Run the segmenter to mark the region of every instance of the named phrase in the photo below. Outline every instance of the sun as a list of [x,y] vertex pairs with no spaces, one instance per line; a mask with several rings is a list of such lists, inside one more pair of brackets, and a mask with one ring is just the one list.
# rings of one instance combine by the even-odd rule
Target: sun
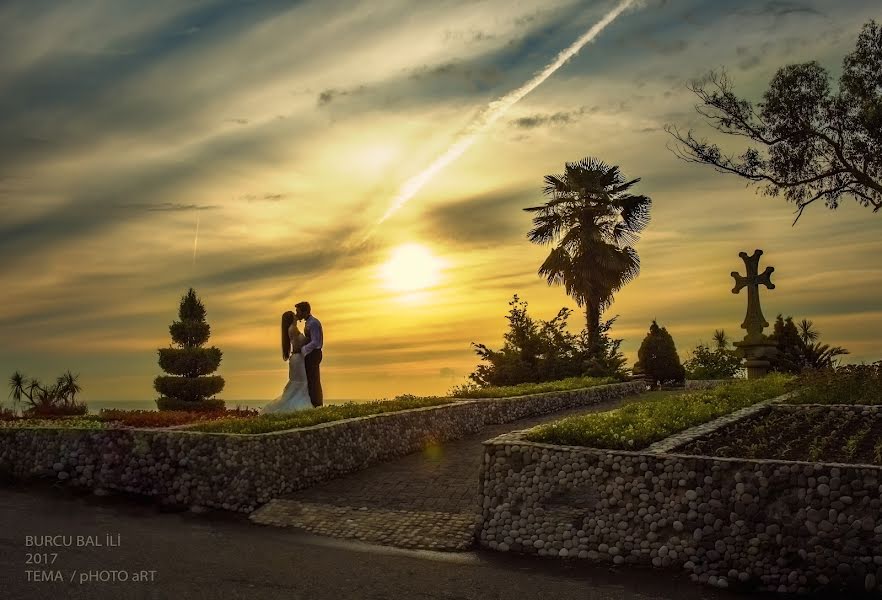
[[397,247],[393,250],[390,259],[380,267],[380,277],[384,287],[390,291],[408,293],[421,291],[435,286],[441,281],[444,262],[433,254],[429,249],[422,245],[414,243],[409,243]]

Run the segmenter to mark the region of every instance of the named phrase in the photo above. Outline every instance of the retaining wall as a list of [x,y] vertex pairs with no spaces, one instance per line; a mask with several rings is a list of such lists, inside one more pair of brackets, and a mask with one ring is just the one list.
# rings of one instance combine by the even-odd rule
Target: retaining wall
[[502,399],[463,400],[449,404],[342,420],[299,429],[261,434],[227,434],[181,430],[109,429],[99,430],[48,428],[0,429],[0,468],[19,478],[52,477],[78,486],[107,488],[155,496],[167,502],[203,505],[248,513],[274,497],[364,468],[381,461],[419,451],[431,444],[456,439],[480,431],[484,426],[601,402],[643,391],[642,384],[634,382]]
[[[612,451],[528,442],[519,431],[486,441],[480,488],[482,514],[478,543],[496,550],[551,556],[685,569],[696,580],[720,587],[734,586],[783,592],[851,589],[855,591],[882,592],[882,467],[873,466],[707,457],[677,454],[677,448],[732,423],[732,416],[721,424],[705,424],[672,442],[662,441],[641,452]],[[743,411],[741,418],[768,408],[764,406]]]

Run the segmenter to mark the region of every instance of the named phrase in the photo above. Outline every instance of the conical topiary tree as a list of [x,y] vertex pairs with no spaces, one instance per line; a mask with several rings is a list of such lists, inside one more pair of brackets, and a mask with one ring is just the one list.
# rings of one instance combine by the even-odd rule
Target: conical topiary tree
[[685,381],[685,369],[681,363],[672,337],[664,327],[659,327],[654,319],[648,333],[642,342],[638,352],[638,360],[635,364],[634,370],[645,374],[646,378],[656,384],[683,385]]
[[206,320],[206,309],[191,287],[181,301],[179,309],[179,320],[172,323],[169,328],[172,340],[178,347],[159,348],[159,365],[168,375],[157,376],[154,381],[154,387],[162,396],[156,400],[159,410],[219,410],[224,408],[224,400],[211,398],[223,389],[225,383],[222,377],[210,374],[218,369],[223,353],[216,347],[203,348],[210,335],[210,327]]

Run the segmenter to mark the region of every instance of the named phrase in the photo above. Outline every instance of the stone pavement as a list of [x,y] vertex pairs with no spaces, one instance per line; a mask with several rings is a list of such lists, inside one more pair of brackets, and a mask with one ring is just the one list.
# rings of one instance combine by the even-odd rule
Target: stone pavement
[[609,410],[633,398],[627,398],[488,427],[469,437],[426,448],[421,452],[376,465],[349,475],[271,501],[250,515],[251,521],[261,524],[296,528],[316,534],[404,548],[452,551],[462,551],[471,547],[480,512],[477,499],[480,467],[483,456],[482,442],[507,432],[525,429],[566,416]]

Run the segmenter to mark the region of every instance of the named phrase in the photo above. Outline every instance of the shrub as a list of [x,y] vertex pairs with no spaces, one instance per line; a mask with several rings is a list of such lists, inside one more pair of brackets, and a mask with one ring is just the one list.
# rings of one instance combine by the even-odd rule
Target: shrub
[[794,404],[858,404],[877,405],[882,404],[882,360],[869,365],[846,365],[834,369],[806,370],[793,380],[791,387],[801,389],[800,393],[792,397],[788,402]]
[[615,410],[571,417],[534,428],[526,436],[529,441],[566,445],[585,446],[608,449],[642,449],[671,435],[764,400],[776,397],[786,392],[790,375],[773,374],[759,379],[734,381],[709,390],[685,392],[651,401],[638,400]]
[[735,377],[742,369],[741,360],[736,349],[728,348],[729,342],[724,330],[716,330],[714,334],[715,346],[712,350],[708,344],[700,343],[692,352],[692,357],[683,364],[688,378],[696,380],[725,379]]
[[659,327],[657,322],[653,319],[648,333],[642,342],[638,352],[638,360],[635,364],[635,371],[640,371],[657,384],[672,385],[683,385],[685,380],[685,370],[679,359],[673,339],[664,327]]
[[87,413],[87,404],[76,401],[76,395],[82,390],[78,383],[78,375],[73,375],[69,370],[57,378],[55,384],[50,387],[44,387],[38,380],[31,378],[26,382],[24,375],[17,371],[9,379],[10,395],[13,399],[14,404],[20,403],[23,397],[27,399],[29,407],[24,409],[23,413],[33,415],[82,415]]
[[616,318],[600,323],[597,344],[592,347],[585,329],[576,336],[567,330],[567,322],[572,313],[571,309],[563,308],[549,321],[535,320],[527,314],[527,303],[515,295],[509,303],[510,310],[506,318],[509,323],[509,329],[503,336],[503,347],[499,350],[494,350],[483,344],[472,343],[476,353],[485,364],[479,364],[469,376],[470,381],[482,387],[515,385],[559,380],[572,377],[591,376],[616,376],[624,378],[624,358],[619,350],[622,340],[611,340],[607,334]]
[[224,389],[224,379],[219,376],[210,376],[218,367],[222,358],[222,352],[216,347],[203,348],[210,335],[210,328],[205,319],[207,312],[192,287],[182,298],[179,307],[179,321],[173,322],[169,329],[172,340],[179,347],[159,349],[159,365],[168,375],[157,376],[154,381],[154,389],[163,395],[156,400],[158,408],[162,410],[215,410],[223,408],[223,400],[210,398]]
[[776,353],[769,357],[771,364],[770,370],[787,373],[798,374],[807,369],[827,369],[834,368],[838,363],[837,357],[848,354],[849,350],[836,346],[832,347],[819,342],[820,332],[814,329],[812,321],[803,318],[797,326],[789,315],[785,320],[780,313],[776,319],[770,339],[776,343]]

